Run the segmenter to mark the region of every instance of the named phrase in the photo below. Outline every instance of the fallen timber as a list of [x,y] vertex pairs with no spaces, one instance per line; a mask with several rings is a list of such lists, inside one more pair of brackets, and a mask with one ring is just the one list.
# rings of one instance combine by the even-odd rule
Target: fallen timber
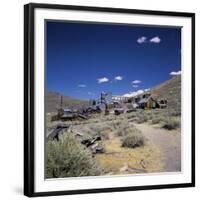
[[65,132],[63,131],[67,129],[71,126],[63,124],[58,124],[54,130],[48,135],[47,140],[51,140],[49,139],[54,140],[55,138],[58,142],[59,140],[59,136]]
[[101,141],[102,140],[100,136],[96,136],[96,137],[89,139],[82,140],[81,143],[91,150],[92,152],[92,153],[96,154],[97,153],[104,153],[104,148],[102,146],[101,147],[97,141]]
[[[70,125],[62,124],[58,124],[54,130],[48,135],[47,140],[55,140],[59,141],[59,138],[61,134],[63,134],[66,129],[70,132],[73,133],[78,136],[82,137],[84,134],[77,131],[72,130],[72,127]],[[102,153],[104,152],[104,148],[102,146],[101,147],[97,141],[101,141],[103,139],[99,136],[97,136],[89,139],[85,139],[81,141],[81,145],[82,144],[88,148],[93,152],[91,153]]]
[[101,137],[99,136],[96,137],[91,139],[86,139],[81,141],[81,143],[85,145],[87,147],[91,146],[92,145],[97,141],[101,140]]
[[72,121],[77,119],[81,120],[82,118],[83,120],[88,119],[88,116],[82,114],[76,113],[77,114],[69,115],[64,115],[60,117],[61,121],[70,121],[71,120]]

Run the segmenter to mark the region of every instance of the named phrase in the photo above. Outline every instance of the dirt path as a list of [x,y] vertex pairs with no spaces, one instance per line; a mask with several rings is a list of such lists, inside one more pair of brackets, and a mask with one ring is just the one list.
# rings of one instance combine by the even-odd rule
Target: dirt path
[[170,131],[156,127],[146,124],[134,124],[138,129],[142,131],[143,135],[147,138],[150,143],[154,144],[159,146],[164,156],[163,156],[162,160],[164,163],[164,167],[166,172],[170,172],[181,171],[181,136],[180,131]]

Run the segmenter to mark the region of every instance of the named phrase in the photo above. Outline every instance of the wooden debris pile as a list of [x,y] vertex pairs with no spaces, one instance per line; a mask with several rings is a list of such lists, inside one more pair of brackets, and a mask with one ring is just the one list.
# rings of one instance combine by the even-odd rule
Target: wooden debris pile
[[[73,133],[77,136],[82,137],[84,136],[84,134],[73,130],[71,126],[70,125],[62,124],[58,124],[52,132],[48,135],[47,140],[55,140],[59,141],[59,137],[67,130],[69,134],[69,132]],[[91,150],[93,154],[100,153],[104,153],[104,149],[100,142],[98,142],[102,140],[103,139],[99,136],[95,136],[95,137],[87,139],[80,139],[81,144],[82,144]]]

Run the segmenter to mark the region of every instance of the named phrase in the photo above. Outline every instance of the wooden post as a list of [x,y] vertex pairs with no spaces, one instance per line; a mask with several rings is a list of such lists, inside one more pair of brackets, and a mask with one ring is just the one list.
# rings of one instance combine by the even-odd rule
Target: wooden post
[[60,109],[61,108],[63,108],[63,96],[61,95]]

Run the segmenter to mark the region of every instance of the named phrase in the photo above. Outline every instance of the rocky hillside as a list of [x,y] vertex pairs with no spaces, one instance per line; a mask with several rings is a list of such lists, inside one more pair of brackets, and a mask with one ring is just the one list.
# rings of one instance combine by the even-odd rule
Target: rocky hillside
[[177,75],[179,76],[175,76],[171,79],[157,86],[151,90],[151,92],[152,96],[159,99],[163,98],[167,100],[168,101],[168,105],[170,108],[179,109],[181,108],[181,75]]
[[[46,112],[53,112],[58,111],[56,110],[60,107],[61,101],[61,94],[56,92],[46,92]],[[88,105],[88,101],[82,100],[77,99],[69,96],[64,96],[63,94],[63,107],[69,108],[73,108],[76,109],[81,107],[84,106]]]

